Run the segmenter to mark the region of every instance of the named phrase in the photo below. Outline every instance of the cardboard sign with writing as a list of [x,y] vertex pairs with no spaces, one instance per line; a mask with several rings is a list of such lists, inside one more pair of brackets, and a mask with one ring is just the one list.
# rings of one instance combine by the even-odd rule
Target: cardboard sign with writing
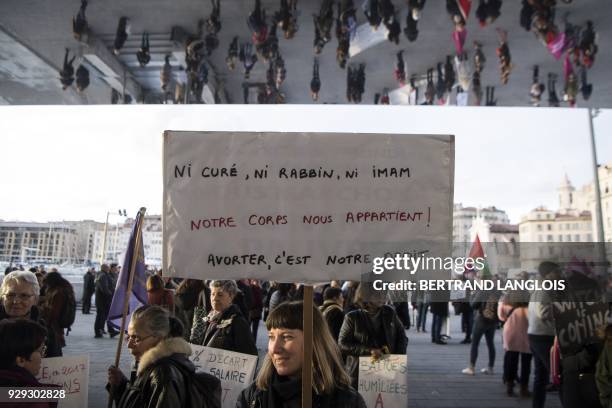
[[253,380],[257,363],[257,356],[208,347],[191,344],[192,352],[190,359],[196,366],[196,370],[213,375],[221,380],[222,393],[221,398],[223,408],[234,408],[241,391],[249,386]]
[[49,358],[42,359],[42,363],[40,371],[37,377],[38,381],[44,384],[53,384],[62,387],[66,392],[66,398],[59,400],[58,408],[79,408],[88,406],[88,390],[89,368],[89,356],[86,355],[82,356],[69,356]]
[[553,312],[555,320],[555,327],[558,338],[561,355],[566,356],[572,355],[581,350],[584,346],[601,341],[598,333],[607,325],[608,308],[608,304],[603,302],[569,302],[556,302],[552,304]]
[[371,357],[359,357],[358,391],[364,399],[368,408],[394,408],[407,407],[408,402],[407,395],[407,355],[386,355],[377,361],[373,362]]
[[164,135],[163,167],[164,199],[163,220],[164,270],[170,276],[200,279],[238,279],[246,277],[289,282],[318,282],[333,279],[360,280],[361,274],[372,271],[372,259],[391,253],[423,253],[429,256],[449,256],[452,239],[452,205],[454,174],[454,136],[427,135],[316,133],[184,132],[166,131]]

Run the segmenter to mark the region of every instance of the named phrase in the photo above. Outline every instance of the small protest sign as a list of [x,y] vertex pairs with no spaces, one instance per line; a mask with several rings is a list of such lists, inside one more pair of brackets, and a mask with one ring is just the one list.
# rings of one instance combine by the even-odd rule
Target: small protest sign
[[190,359],[196,366],[197,371],[205,372],[214,376],[221,380],[222,393],[221,398],[223,408],[232,408],[236,406],[236,402],[241,391],[250,385],[253,380],[257,363],[257,356],[208,347],[191,344],[192,352]]
[[88,390],[89,368],[89,356],[86,355],[82,356],[69,356],[49,358],[42,359],[42,363],[40,371],[37,377],[38,381],[44,384],[51,384],[60,386],[66,393],[66,397],[59,400],[58,408],[79,408],[88,406]]
[[395,355],[386,355],[376,361],[372,361],[371,357],[360,357],[359,366],[358,391],[364,399],[368,408],[403,407],[407,407],[407,356],[402,354]]

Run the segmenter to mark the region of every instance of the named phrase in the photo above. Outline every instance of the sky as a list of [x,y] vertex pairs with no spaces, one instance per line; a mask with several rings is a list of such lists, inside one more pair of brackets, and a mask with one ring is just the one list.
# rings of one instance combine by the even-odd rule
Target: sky
[[[495,206],[507,212],[512,223],[516,223],[530,210],[541,205],[554,209],[558,208],[557,189],[566,173],[576,188],[592,181],[593,174],[588,115],[586,109],[478,107],[306,105],[136,105],[110,106],[0,106],[0,219],[37,222],[90,219],[104,222],[107,213],[125,209],[132,218],[145,205],[148,214],[162,214],[162,135],[164,130],[327,132],[397,133],[402,134],[455,134],[455,177],[454,202],[469,206]],[[599,163],[612,163],[612,110],[602,110],[594,122]],[[111,215],[110,223],[122,221],[119,215]]]

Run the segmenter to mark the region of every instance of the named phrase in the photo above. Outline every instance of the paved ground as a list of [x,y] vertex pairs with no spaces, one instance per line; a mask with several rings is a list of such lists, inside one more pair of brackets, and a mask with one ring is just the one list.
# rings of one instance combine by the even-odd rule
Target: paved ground
[[[460,371],[466,366],[469,353],[469,346],[458,344],[463,337],[458,331],[459,319],[453,317],[451,325],[451,338],[447,346],[433,345],[430,340],[429,333],[417,333],[413,330],[408,331],[409,393],[408,408],[425,407],[429,408],[492,407],[500,408],[513,407],[531,407],[530,400],[522,400],[518,398],[509,398],[505,396],[501,378],[503,355],[500,332],[496,336],[497,353],[495,374],[491,376],[479,374],[473,377],[463,375]],[[93,339],[93,325],[95,314],[87,315],[78,314],[76,325],[67,340],[68,345],[64,350],[65,355],[90,354],[90,374],[89,407],[106,407],[107,396],[104,386],[106,382],[106,368],[113,362],[117,344],[117,338]],[[121,366],[128,373],[132,358],[125,346],[122,353]],[[483,339],[477,365],[478,371],[486,364],[486,347]],[[262,354],[266,346],[265,328],[261,326],[257,343]],[[548,394],[547,407],[560,407],[557,394]]]

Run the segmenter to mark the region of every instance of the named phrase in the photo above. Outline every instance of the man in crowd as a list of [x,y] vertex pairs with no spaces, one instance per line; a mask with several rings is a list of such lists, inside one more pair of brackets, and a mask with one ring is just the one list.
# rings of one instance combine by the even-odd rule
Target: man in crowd
[[95,291],[95,268],[90,268],[83,276],[83,284],[82,307],[82,314],[90,314],[91,304],[91,298]]
[[[96,318],[94,326],[95,334],[95,338],[102,338],[104,331],[104,325],[107,319],[113,297],[115,285],[115,279],[111,270],[107,264],[102,264],[100,271],[96,277],[95,282],[96,306]],[[117,335],[117,331],[107,324],[111,338]]]
[[325,319],[335,341],[337,342],[344,318],[344,313],[342,305],[344,301],[341,288],[329,286],[331,287],[326,288],[323,294],[324,303],[319,308]]

